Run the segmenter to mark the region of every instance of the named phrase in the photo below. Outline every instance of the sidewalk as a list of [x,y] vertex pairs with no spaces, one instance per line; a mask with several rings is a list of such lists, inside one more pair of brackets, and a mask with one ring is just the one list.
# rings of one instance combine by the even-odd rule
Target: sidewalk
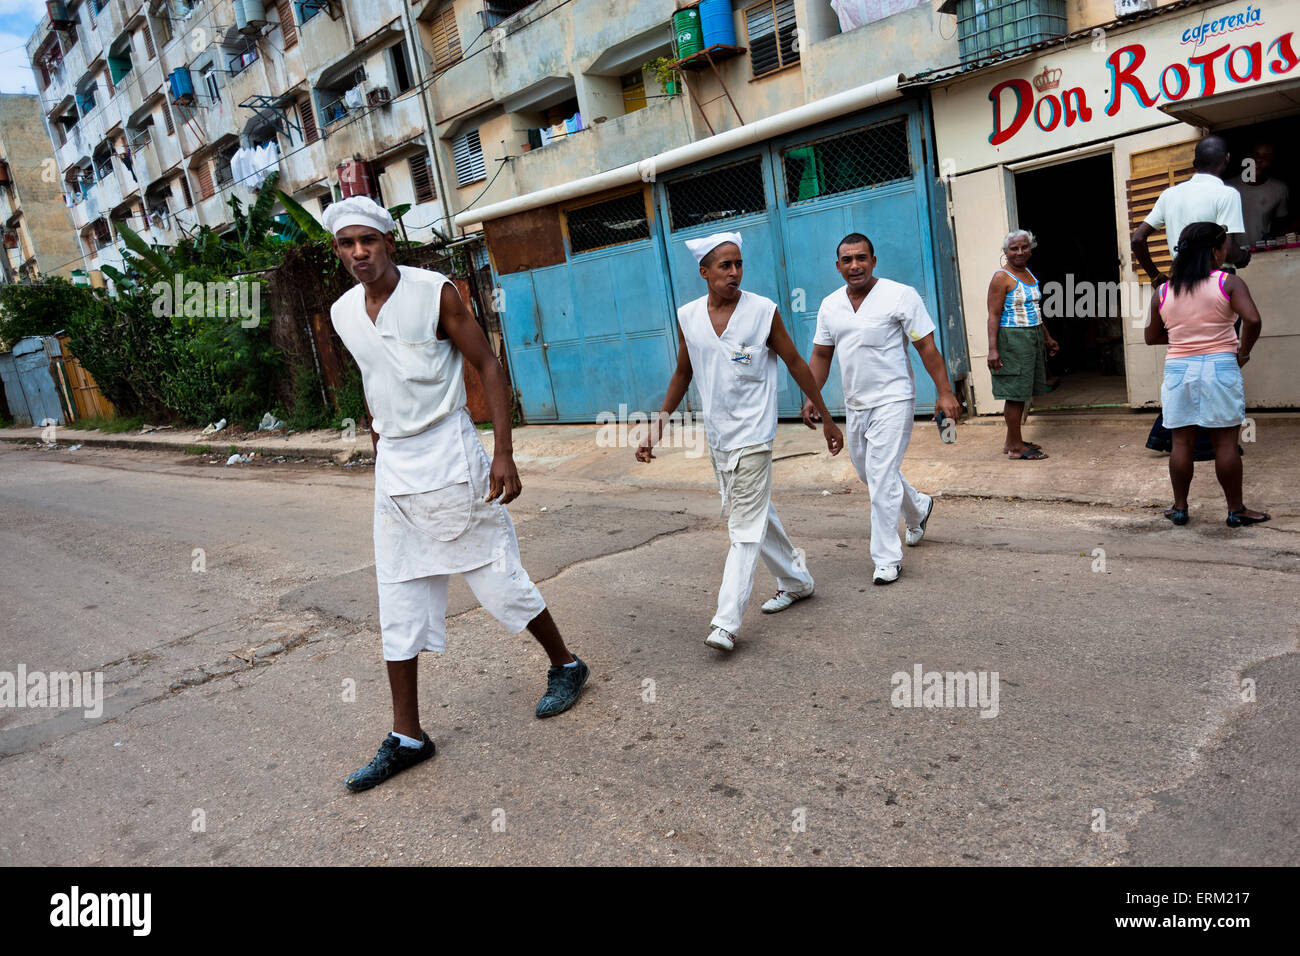
[[[909,481],[923,491],[952,495],[1108,504],[1127,508],[1169,503],[1168,456],[1144,448],[1153,412],[1094,415],[1044,414],[1031,416],[1025,438],[1041,443],[1049,458],[1041,461],[1011,461],[1000,454],[1004,433],[1001,418],[975,418],[958,426],[955,444],[943,445],[933,424],[918,419],[903,468]],[[699,434],[669,430],[651,465],[636,463],[633,445],[609,447],[618,436],[594,425],[533,425],[514,430],[515,459],[523,473],[605,485],[705,489],[716,487]],[[59,446],[119,447],[177,452],[205,445],[213,454],[254,453],[260,458],[332,458],[339,462],[372,454],[369,432],[358,432],[355,440],[344,440],[338,431],[313,431],[286,436],[249,435],[232,441],[190,432],[110,435],[59,427]],[[1280,516],[1300,513],[1300,414],[1259,412],[1253,415],[1256,426],[1255,442],[1245,444],[1246,503]],[[845,452],[831,459],[820,435],[797,423],[782,423],[776,439],[774,481],[777,492],[791,490],[866,493]],[[1199,508],[1223,507],[1211,462],[1198,463],[1191,498]],[[40,441],[40,428],[0,429],[0,441]],[[491,431],[481,433],[487,450],[492,451]]]

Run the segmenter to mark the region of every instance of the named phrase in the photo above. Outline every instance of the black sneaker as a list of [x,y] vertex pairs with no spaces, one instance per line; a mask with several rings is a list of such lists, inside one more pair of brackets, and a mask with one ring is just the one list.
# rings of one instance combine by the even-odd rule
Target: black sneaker
[[575,655],[576,666],[551,666],[548,671],[548,684],[546,693],[540,700],[536,710],[536,716],[541,719],[562,713],[573,706],[589,676],[589,667]]
[[397,737],[390,733],[382,743],[376,756],[369,764],[351,774],[345,781],[345,785],[353,792],[360,792],[378,785],[397,773],[434,756],[437,748],[426,732],[423,736],[423,745],[419,748],[403,747]]

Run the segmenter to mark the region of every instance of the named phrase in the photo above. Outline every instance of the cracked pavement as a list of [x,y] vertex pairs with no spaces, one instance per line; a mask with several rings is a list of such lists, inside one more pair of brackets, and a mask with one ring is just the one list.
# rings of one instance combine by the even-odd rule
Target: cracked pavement
[[[229,470],[168,452],[86,448],[72,456],[25,446],[0,446],[0,671],[100,671],[105,679],[103,716],[38,708],[0,708],[0,864],[626,864],[630,863],[1043,864],[1300,863],[1300,679],[1297,644],[1300,537],[1294,516],[1236,533],[1206,520],[1177,530],[1148,508],[964,497],[939,499],[925,543],[906,552],[902,579],[888,588],[870,586],[865,489],[845,482],[826,495],[793,479],[804,461],[776,464],[775,503],[817,580],[817,596],[775,616],[757,612],[775,584],[761,567],[737,652],[725,656],[703,645],[727,544],[705,463],[695,487],[613,482],[586,464],[580,473],[522,467],[525,494],[512,507],[524,559],[571,647],[592,665],[592,680],[575,710],[545,722],[531,716],[545,683],[546,658],[527,635],[507,636],[456,579],[449,600],[448,653],[421,656],[422,723],[438,745],[437,757],[365,794],[348,794],[341,780],[371,757],[390,725],[389,696],[379,648],[370,534],[372,474],[318,463]],[[892,674],[923,670],[998,672],[999,710],[891,707]]]

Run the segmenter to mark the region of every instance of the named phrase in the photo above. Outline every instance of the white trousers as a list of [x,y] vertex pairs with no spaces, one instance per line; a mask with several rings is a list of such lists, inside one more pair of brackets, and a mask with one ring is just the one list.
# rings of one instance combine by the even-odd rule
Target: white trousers
[[[450,575],[433,575],[400,582],[378,584],[380,622],[384,660],[399,661],[414,658],[422,651],[442,652],[445,648],[445,619]],[[510,539],[512,547],[491,563],[462,573],[478,602],[512,634],[518,634],[547,607],[543,597],[522,566],[512,528]]]
[[869,491],[871,528],[870,553],[876,567],[902,564],[902,545],[898,528],[900,514],[908,527],[918,527],[930,504],[930,498],[914,489],[902,475],[901,464],[911,436],[914,412],[914,401],[906,400],[861,410],[848,408],[846,426],[848,451],[852,462]]
[[808,590],[814,583],[802,555],[793,547],[771,501],[772,454],[770,449],[741,456],[729,472],[716,455],[714,463],[721,485],[726,488],[725,503],[729,504],[728,527],[730,543],[718,597],[717,610],[711,624],[735,634],[739,632],[740,624],[752,590],[754,575],[760,554],[768,569],[777,579],[779,588],[791,591]]

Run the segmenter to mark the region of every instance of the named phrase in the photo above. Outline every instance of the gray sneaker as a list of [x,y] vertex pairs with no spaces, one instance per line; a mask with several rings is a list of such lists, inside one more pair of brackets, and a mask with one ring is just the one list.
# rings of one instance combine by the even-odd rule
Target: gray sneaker
[[537,705],[536,716],[542,718],[557,715],[571,708],[576,702],[589,676],[589,668],[577,655],[573,655],[577,665],[570,667],[552,665],[548,671],[548,684],[546,692]]

